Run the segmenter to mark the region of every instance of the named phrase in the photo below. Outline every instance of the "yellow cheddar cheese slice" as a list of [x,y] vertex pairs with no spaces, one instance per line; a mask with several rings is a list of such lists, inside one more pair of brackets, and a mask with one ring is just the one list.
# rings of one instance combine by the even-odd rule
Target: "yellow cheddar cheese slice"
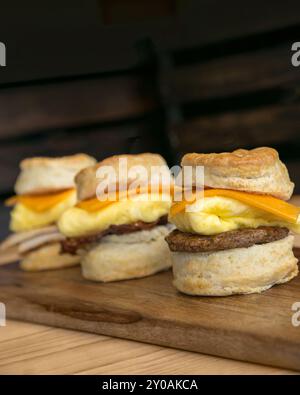
[[20,195],[14,196],[10,198],[5,201],[5,205],[10,206],[20,203],[32,210],[38,212],[43,212],[49,210],[57,204],[63,201],[68,198],[71,194],[75,193],[75,188],[71,188],[66,190],[54,193],[49,194],[31,195]]
[[[231,190],[221,189],[208,189],[203,191],[204,197],[208,197],[221,196],[231,198],[239,201],[248,205],[269,213],[288,222],[293,223],[297,223],[298,217],[300,213],[300,207],[297,207],[284,201],[269,195],[262,195]],[[187,205],[190,205],[194,203],[196,199],[193,201],[188,201],[174,202],[171,208],[170,215],[174,216],[185,209]]]
[[116,202],[112,201],[108,201],[110,200],[104,201],[99,201],[95,196],[95,198],[84,200],[76,204],[76,208],[77,207],[86,211],[91,212],[95,212],[103,209]]
[[[114,200],[105,200],[101,201],[96,197],[82,201],[77,203],[76,206],[77,207],[89,212],[94,212],[99,211],[107,207],[112,204],[130,197],[132,196],[141,194],[146,193],[151,193],[151,189],[149,185],[147,189],[147,187],[142,189],[138,188],[133,190],[119,191],[116,192],[116,196]],[[157,192],[159,194],[163,193],[163,189],[160,185]],[[173,186],[171,186],[170,189],[170,194],[173,194]]]

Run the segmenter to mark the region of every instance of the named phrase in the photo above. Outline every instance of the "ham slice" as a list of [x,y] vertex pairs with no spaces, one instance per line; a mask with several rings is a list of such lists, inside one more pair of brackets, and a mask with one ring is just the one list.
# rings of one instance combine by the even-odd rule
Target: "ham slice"
[[20,254],[24,254],[27,252],[37,248],[43,245],[48,244],[50,243],[64,240],[65,238],[62,234],[57,231],[58,232],[41,235],[38,235],[34,237],[19,244],[18,249],[18,250]]
[[37,236],[48,234],[58,233],[58,231],[57,227],[53,225],[54,226],[50,226],[32,230],[23,232],[15,233],[9,236],[1,243],[0,244],[0,250],[2,251],[18,245],[23,242],[27,240],[35,238]]
[[0,261],[0,265],[8,264],[19,259],[28,253],[38,248],[49,244],[63,241],[65,238],[58,230],[57,226],[49,226],[29,231],[17,233],[11,235],[5,240],[0,244],[1,257]]

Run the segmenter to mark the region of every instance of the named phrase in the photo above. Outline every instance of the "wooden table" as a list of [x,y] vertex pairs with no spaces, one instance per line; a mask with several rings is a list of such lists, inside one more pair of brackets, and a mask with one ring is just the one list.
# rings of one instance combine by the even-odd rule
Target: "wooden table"
[[[292,371],[247,363],[211,356],[125,340],[79,332],[8,320],[6,327],[0,327],[0,374],[147,374],[298,374]],[[293,198],[293,203],[300,205],[300,196]],[[300,246],[300,236],[296,244]]]
[[194,353],[176,350],[147,344],[78,332],[13,321],[8,321],[6,327],[0,327],[0,374],[294,374],[294,372],[281,369],[262,366]]

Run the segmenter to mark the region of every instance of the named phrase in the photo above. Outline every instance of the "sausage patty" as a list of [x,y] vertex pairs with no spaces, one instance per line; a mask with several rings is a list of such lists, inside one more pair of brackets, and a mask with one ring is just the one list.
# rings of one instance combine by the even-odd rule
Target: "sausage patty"
[[178,230],[174,230],[165,238],[171,251],[184,252],[210,252],[238,248],[249,247],[255,244],[263,244],[282,239],[288,235],[289,231],[287,228],[281,227],[274,227],[262,226],[255,229],[253,228],[248,228],[224,232],[216,235],[210,236],[189,233],[185,233]]
[[125,234],[131,233],[143,230],[150,230],[157,226],[162,225],[166,225],[168,221],[167,216],[163,216],[156,221],[149,223],[138,221],[130,224],[116,225],[112,225],[108,228],[100,232],[90,235],[79,237],[75,237],[67,238],[61,241],[61,249],[63,253],[76,254],[76,251],[83,248],[87,245],[99,242],[104,236],[112,234],[120,235]]

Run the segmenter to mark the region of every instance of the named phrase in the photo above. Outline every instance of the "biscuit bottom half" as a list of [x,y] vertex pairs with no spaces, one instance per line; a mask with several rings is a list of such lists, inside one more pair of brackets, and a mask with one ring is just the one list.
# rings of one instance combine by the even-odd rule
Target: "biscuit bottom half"
[[80,256],[76,255],[66,254],[68,253],[61,254],[61,247],[59,242],[53,243],[44,245],[35,250],[31,251],[24,256],[20,262],[20,266],[23,270],[28,271],[41,271],[59,269],[65,268],[77,265],[80,263]]
[[292,250],[293,246],[294,237],[290,235],[282,239],[264,244],[256,245],[246,248],[238,248],[208,253],[172,252],[174,283],[175,287],[180,291],[186,294],[192,295],[215,296],[223,296],[235,294],[242,294],[259,293],[270,288],[274,285],[284,283],[295,277],[298,273],[297,259],[294,255]]
[[83,255],[81,263],[83,277],[90,280],[105,282],[124,280],[148,276],[171,267],[171,255],[167,244],[164,238],[170,231],[170,224],[163,226],[157,226],[150,230],[144,230],[122,235],[110,235],[106,236],[95,246],[90,249],[87,253]]

